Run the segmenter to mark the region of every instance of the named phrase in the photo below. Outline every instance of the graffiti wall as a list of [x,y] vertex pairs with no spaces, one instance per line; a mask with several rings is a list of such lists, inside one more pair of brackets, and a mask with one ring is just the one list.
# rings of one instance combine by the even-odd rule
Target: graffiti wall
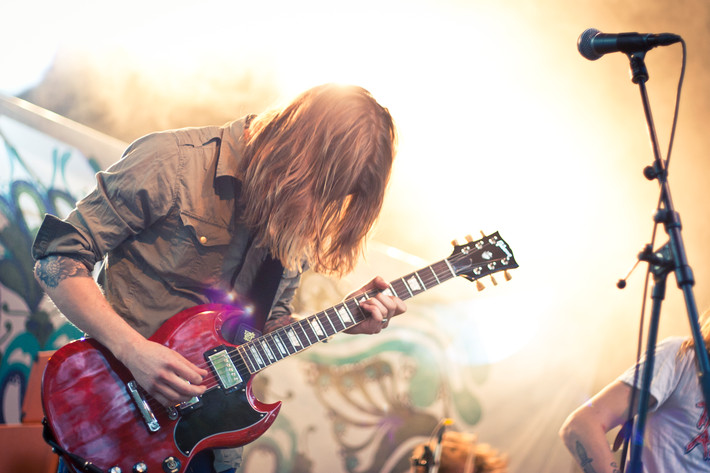
[[72,209],[77,198],[89,189],[102,162],[117,158],[113,155],[119,148],[115,141],[97,134],[16,99],[3,98],[0,102],[0,402],[0,423],[20,422],[20,408],[32,364],[39,351],[53,350],[80,335],[78,331],[61,316],[43,294],[32,273],[33,267],[30,250],[35,235],[45,213],[64,216]]

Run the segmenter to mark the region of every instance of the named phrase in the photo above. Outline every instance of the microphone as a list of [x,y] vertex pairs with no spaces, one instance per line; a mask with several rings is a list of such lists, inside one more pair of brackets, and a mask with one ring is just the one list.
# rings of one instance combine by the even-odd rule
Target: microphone
[[582,33],[579,38],[577,44],[580,54],[588,60],[597,60],[607,53],[620,52],[628,54],[643,52],[647,51],[657,46],[667,46],[681,41],[681,37],[672,33],[650,34],[629,33],[609,34],[601,33],[598,29],[590,28]]

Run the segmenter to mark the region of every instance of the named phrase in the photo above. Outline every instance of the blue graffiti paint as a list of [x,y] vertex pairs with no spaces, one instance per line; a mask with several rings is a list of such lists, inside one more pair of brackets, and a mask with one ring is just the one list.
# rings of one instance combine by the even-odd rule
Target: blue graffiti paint
[[[58,143],[46,160],[51,166],[51,177],[48,185],[43,184],[39,178],[47,171],[30,169],[21,154],[21,148],[12,143],[0,129],[0,138],[4,144],[7,162],[1,164],[9,171],[7,176],[0,176],[0,321],[4,331],[0,336],[0,347],[7,341],[6,349],[0,353],[0,413],[0,423],[18,418],[32,363],[36,359],[38,350],[55,350],[64,344],[81,336],[81,332],[68,322],[53,325],[51,314],[41,308],[44,294],[33,275],[33,261],[31,257],[31,246],[44,214],[48,213],[63,216],[73,207],[77,199],[72,193],[67,176],[70,162],[82,160],[87,172],[87,180],[97,169],[95,161],[87,159],[79,154],[67,151],[67,147]],[[11,309],[7,303],[11,294],[25,303],[24,309]]]

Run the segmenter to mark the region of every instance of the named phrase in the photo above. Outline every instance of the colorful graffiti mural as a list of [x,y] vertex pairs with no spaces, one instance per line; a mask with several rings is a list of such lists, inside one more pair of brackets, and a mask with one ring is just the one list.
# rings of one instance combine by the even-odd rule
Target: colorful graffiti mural
[[0,422],[19,421],[21,404],[32,363],[40,350],[53,350],[80,335],[79,331],[64,320],[48,302],[33,276],[33,263],[30,251],[35,234],[45,212],[64,216],[72,208],[76,199],[75,195],[89,186],[98,167],[93,160],[84,156],[78,150],[3,115],[0,119],[0,239],[0,324],[2,331],[0,338],[0,399],[2,403]]

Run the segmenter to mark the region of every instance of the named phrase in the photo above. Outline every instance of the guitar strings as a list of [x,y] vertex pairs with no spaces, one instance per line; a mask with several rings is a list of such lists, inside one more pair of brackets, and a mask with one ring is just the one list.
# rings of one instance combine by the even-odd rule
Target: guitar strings
[[[244,359],[248,356],[246,349],[255,345],[261,364],[265,367],[290,355],[297,353],[330,336],[320,336],[314,328],[310,327],[317,341],[311,343],[311,338],[302,324],[317,321],[325,331],[320,333],[328,333],[328,324],[333,328],[333,335],[346,330],[366,319],[356,321],[351,326],[341,321],[342,329],[337,329],[333,324],[331,318],[327,313],[330,309],[337,314],[336,306],[305,318],[286,327],[282,327],[259,338],[267,347],[260,347],[254,341],[230,348],[226,350],[237,369],[245,370],[253,374],[264,368],[260,368],[253,372],[248,368],[247,363]],[[434,270],[434,266],[444,263],[443,260],[432,265],[412,273],[390,283],[390,287],[396,293],[393,285],[401,283],[407,287],[404,279],[416,276],[422,284],[425,290],[455,276],[447,266],[447,271],[439,277]],[[286,332],[289,328],[296,331],[301,348],[294,346]],[[346,306],[354,304],[360,309],[355,297],[345,301],[341,305]],[[363,295],[368,298],[376,295],[375,290]],[[405,300],[412,296],[408,292],[399,296]],[[463,256],[456,255],[450,258],[454,263]],[[286,355],[281,351],[281,347],[285,349]],[[206,367],[209,363],[205,363],[200,367]],[[264,352],[262,357],[259,348]],[[276,336],[281,343],[276,342]],[[421,287],[417,292],[422,292]],[[305,347],[305,341],[309,343]],[[235,353],[239,355],[235,357]]]
[[[299,352],[332,336],[328,334],[321,339],[315,329],[311,326],[310,328],[317,341],[313,343],[302,323],[309,324],[313,321],[317,321],[324,330],[329,324],[334,330],[334,335],[350,328],[364,321],[366,316],[360,308],[357,299],[363,297],[370,298],[377,294],[376,290],[368,292],[346,300],[335,306],[302,319],[289,325],[277,329],[260,337],[256,340],[237,345],[226,347],[225,351],[239,374],[240,380],[242,373],[246,372],[250,376],[259,372],[266,367],[286,357]],[[463,259],[472,257],[476,252],[482,252],[481,248],[468,255],[464,254],[457,254],[395,280],[389,284],[391,290],[403,300],[407,299],[456,276],[451,266],[446,263],[446,271],[442,274],[437,274],[434,267],[447,262],[457,263]],[[208,390],[219,387],[221,383],[208,361],[203,360],[195,365],[207,370],[209,374],[202,384]],[[245,360],[248,356],[247,348],[254,346],[263,366],[252,372]],[[348,326],[340,317],[335,307],[344,306],[352,316],[353,324]],[[168,411],[167,407],[160,403],[140,388],[147,396],[146,401],[152,409]],[[299,328],[301,333],[296,333],[301,348],[296,347],[287,335],[288,328],[296,332]],[[410,285],[405,281],[415,277],[424,287],[414,291],[410,289]],[[327,314],[330,309],[337,315],[343,328],[338,330],[333,323],[331,317]],[[349,306],[354,304],[362,318],[356,321]],[[401,282],[406,292],[400,295],[395,290],[394,285]],[[268,354],[262,345],[261,347],[268,360],[258,351],[260,339],[269,350]],[[287,353],[283,354],[278,344],[274,340],[277,335]],[[182,403],[172,407],[178,408],[187,407],[190,403]],[[305,336],[308,345],[304,346],[304,339],[301,335]],[[289,347],[293,350],[291,354]]]
[[[312,342],[302,323],[316,321],[328,332],[326,326],[331,325],[334,330],[333,335],[350,328],[365,320],[364,318],[348,326],[341,319],[342,329],[336,329],[327,313],[329,309],[337,313],[335,306],[276,330],[259,338],[270,349],[268,353],[262,345],[263,357],[256,342],[248,342],[241,345],[227,348],[227,352],[235,367],[239,371],[245,370],[250,374],[254,374],[264,369],[260,368],[253,372],[247,365],[245,359],[248,355],[245,350],[254,345],[264,368],[266,367],[286,357],[299,352],[329,337],[330,335],[321,338],[311,326],[317,342]],[[447,264],[447,271],[440,275],[435,275],[434,266],[443,264],[446,260],[442,260],[438,262],[407,275],[390,283],[390,287],[396,293],[393,286],[401,282],[408,288],[408,284],[403,280],[416,276],[422,283],[424,290],[437,285],[455,276]],[[289,328],[301,332],[296,334],[302,348],[296,347],[286,333]],[[346,306],[355,304],[361,312],[355,296],[338,305]],[[469,256],[458,254],[447,259],[455,263]],[[287,353],[283,354],[275,340],[277,336]],[[369,298],[375,295],[376,291],[371,291],[361,296]],[[398,296],[403,299],[412,297],[408,292]],[[209,368],[209,363],[205,362],[198,365],[202,368]],[[216,382],[207,389],[217,386],[220,382]],[[304,340],[308,342],[308,346],[304,346]],[[417,293],[422,292],[421,288]]]

